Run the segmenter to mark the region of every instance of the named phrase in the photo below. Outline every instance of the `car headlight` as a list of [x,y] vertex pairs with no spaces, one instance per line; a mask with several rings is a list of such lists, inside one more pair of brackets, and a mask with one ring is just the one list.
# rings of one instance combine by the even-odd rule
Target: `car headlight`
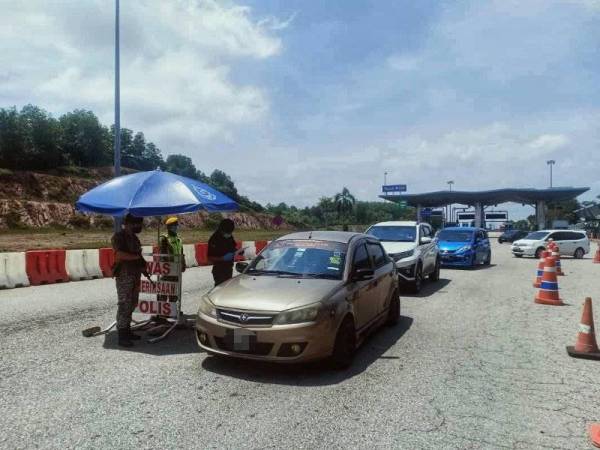
[[206,295],[202,297],[200,301],[199,312],[212,317],[216,317],[216,309],[215,305],[211,302],[207,295]]
[[471,250],[471,246],[470,246],[467,245],[460,248],[455,252],[457,253],[465,253]]
[[321,308],[321,303],[316,303],[308,306],[290,310],[282,312],[275,317],[272,323],[276,325],[292,324],[308,322],[311,322],[315,320]]
[[402,259],[410,257],[414,255],[414,249],[412,250],[403,252],[392,254],[390,254],[390,257],[396,262]]

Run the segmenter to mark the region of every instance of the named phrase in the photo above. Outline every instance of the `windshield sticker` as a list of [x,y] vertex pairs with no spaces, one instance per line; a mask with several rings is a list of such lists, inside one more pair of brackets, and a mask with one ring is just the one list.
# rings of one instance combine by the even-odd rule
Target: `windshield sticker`
[[333,257],[332,255],[329,259],[329,264],[333,265],[338,266],[341,264],[341,256],[335,256],[335,253]]

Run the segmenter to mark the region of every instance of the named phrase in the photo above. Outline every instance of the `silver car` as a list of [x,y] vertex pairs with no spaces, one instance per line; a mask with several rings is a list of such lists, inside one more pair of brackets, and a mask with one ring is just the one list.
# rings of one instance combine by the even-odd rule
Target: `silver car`
[[400,302],[395,265],[376,238],[359,233],[315,231],[290,234],[275,240],[250,263],[238,263],[236,267],[242,274],[214,288],[201,299],[196,326],[197,341],[200,347],[210,353],[242,358],[287,362],[297,362],[328,358],[339,368],[350,365],[356,349],[368,334],[384,323],[396,324],[400,317]]

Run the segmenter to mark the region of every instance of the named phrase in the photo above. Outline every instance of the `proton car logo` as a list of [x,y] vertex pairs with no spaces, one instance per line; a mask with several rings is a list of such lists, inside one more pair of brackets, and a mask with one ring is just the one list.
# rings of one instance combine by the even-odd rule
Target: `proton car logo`
[[240,316],[240,321],[243,322],[247,322],[248,318],[248,315],[246,313],[242,313]]
[[216,195],[199,186],[194,185],[193,187],[196,193],[201,197],[207,200],[212,201],[216,200]]

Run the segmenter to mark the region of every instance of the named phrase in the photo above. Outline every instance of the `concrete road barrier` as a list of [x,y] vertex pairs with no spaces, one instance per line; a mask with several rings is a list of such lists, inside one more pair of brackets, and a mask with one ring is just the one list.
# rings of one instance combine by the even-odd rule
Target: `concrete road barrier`
[[183,246],[183,251],[185,256],[186,264],[187,267],[196,267],[198,266],[198,262],[196,259],[196,255],[195,246],[192,244],[186,244],[184,245]]
[[6,288],[25,287],[30,285],[26,270],[26,260],[24,252],[9,252],[7,253],[0,253],[0,288]]

